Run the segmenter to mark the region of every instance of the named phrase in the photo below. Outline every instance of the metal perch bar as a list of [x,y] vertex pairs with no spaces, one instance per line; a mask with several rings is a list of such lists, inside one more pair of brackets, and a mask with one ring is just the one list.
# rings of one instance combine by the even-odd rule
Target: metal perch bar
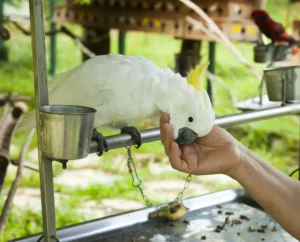
[[[259,111],[248,112],[244,113],[225,116],[217,118],[215,122],[216,125],[224,128],[243,124],[256,121],[294,114],[300,113],[300,102],[295,104],[290,104],[283,107],[277,107],[268,109],[264,109]],[[115,135],[107,137],[106,138],[108,145],[109,150],[125,147],[129,146],[134,145],[134,142],[129,134],[122,134],[120,135]],[[160,140],[160,130],[157,128],[146,130],[141,132],[142,143],[146,143]],[[94,141],[92,141],[90,147],[90,153],[94,153],[97,152],[97,143]]]

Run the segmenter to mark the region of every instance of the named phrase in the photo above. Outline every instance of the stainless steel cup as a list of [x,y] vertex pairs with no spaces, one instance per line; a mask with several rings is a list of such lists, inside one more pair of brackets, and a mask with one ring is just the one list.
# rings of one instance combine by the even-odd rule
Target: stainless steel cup
[[257,44],[254,48],[254,61],[257,63],[265,63],[270,62],[274,57],[274,61],[282,61],[289,60],[291,56],[290,54],[291,50],[291,47],[287,45],[279,45],[269,46],[262,44]]
[[283,97],[283,92],[285,96],[284,101],[291,101],[300,100],[300,66],[288,66],[286,67],[268,68],[264,69],[264,79],[266,84],[267,92],[270,101],[282,101]]
[[71,160],[85,158],[88,154],[94,122],[96,110],[88,107],[67,105],[50,105],[48,106],[41,106],[38,110],[41,140],[41,147],[42,151],[45,156],[54,160]]

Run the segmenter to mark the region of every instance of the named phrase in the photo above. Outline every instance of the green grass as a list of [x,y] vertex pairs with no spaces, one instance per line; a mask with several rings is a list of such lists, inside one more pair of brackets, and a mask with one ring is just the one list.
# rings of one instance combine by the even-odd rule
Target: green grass
[[[283,117],[258,122],[228,129],[237,139],[260,156],[288,175],[297,166],[298,128],[299,124],[295,117]],[[129,174],[125,164],[122,168],[116,161],[115,156],[124,155],[124,165],[126,161],[126,149],[120,149],[107,152],[92,168],[123,176],[121,180],[113,182],[109,185],[95,184],[85,188],[56,185],[55,192],[70,196],[70,200],[61,202],[57,209],[57,226],[59,227],[84,221],[92,218],[76,212],[75,205],[91,200],[100,201],[104,198],[122,197],[142,202],[141,197],[136,188],[132,188]],[[10,63],[0,63],[0,93],[9,92],[16,92],[22,95],[28,95],[33,98],[28,107],[31,111],[34,107],[33,66],[32,62],[31,41],[29,37],[25,37],[13,28],[12,33],[12,39],[6,43],[9,49]],[[128,32],[126,40],[126,46],[127,54],[144,56],[160,66],[169,66],[174,68],[174,55],[180,51],[181,41],[165,35]],[[218,43],[216,57],[216,74],[220,76],[230,88],[233,94],[239,101],[252,97],[257,96],[259,83],[246,68],[236,61],[234,56]],[[14,206],[9,217],[6,231],[2,236],[1,241],[34,233],[41,231],[41,213],[28,210],[21,210]],[[81,63],[81,55],[74,42],[67,37],[59,34],[57,40],[57,74],[75,67]],[[238,112],[233,106],[228,95],[221,86],[215,85],[214,109],[218,117]],[[167,171],[161,174],[151,174],[148,165],[149,160],[144,163],[137,164],[139,173],[143,181],[178,179],[184,181],[186,175],[176,171]],[[153,154],[157,163],[162,163],[165,153],[160,141],[143,145],[139,150],[133,149],[133,153],[149,153]],[[277,20],[281,20],[285,15],[283,8],[288,0],[278,1],[268,1],[268,7]],[[27,176],[23,176],[20,187],[39,188],[39,173],[26,172]],[[249,61],[253,62],[253,44],[241,43],[235,43],[236,47],[240,50]],[[216,191],[232,187],[239,187],[238,183],[225,185],[207,182],[206,186],[212,191]],[[27,132],[20,132],[15,135],[12,142],[19,147],[24,140]],[[207,60],[208,52],[208,44],[204,41],[201,52],[202,61]],[[117,53],[117,38],[113,37],[111,41],[111,53]],[[15,175],[11,173],[7,177],[4,188],[8,189]],[[62,171],[60,164],[54,163],[55,176]],[[82,30],[76,26],[70,26],[78,35]],[[37,140],[35,135],[30,149],[36,148]],[[49,64],[49,39],[46,43],[47,51],[47,61]],[[254,64],[260,71],[265,67],[261,64]],[[18,150],[12,154],[13,158],[18,156]],[[75,169],[71,161],[68,169]],[[113,132],[105,131],[104,135],[111,135]],[[154,202],[166,202],[163,198]],[[139,123],[138,127],[143,127],[144,123]],[[48,76],[49,82],[53,78]],[[3,205],[3,196],[0,202]],[[169,165],[167,161],[164,165]]]
[[[0,238],[1,241],[7,241],[22,236],[26,236],[32,234],[38,233],[42,231],[42,215],[41,211],[37,212],[34,212],[29,209],[20,209],[14,206],[11,211],[12,216],[9,217],[6,230]],[[57,227],[60,227],[82,222],[91,218],[81,213],[76,212],[73,208],[69,203],[65,203],[56,209]]]

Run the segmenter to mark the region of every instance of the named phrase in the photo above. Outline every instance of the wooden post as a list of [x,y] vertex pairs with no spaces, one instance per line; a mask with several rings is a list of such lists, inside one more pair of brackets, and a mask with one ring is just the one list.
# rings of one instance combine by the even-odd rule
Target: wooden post
[[264,11],[267,7],[267,0],[256,0],[256,7],[259,9],[264,9]]
[[[4,42],[0,36],[0,61],[8,61],[8,50],[4,43]],[[0,0],[0,29],[3,25],[3,7],[4,1]]]
[[180,53],[175,55],[176,66],[175,67],[176,72],[179,72],[182,76],[186,76],[188,71],[200,62],[200,57],[201,41],[199,41],[184,39],[182,42],[181,50]]
[[[50,67],[49,71],[50,75],[54,76],[56,72],[56,34],[52,34],[54,35],[50,35]],[[55,31],[56,29],[56,24],[53,22],[52,22],[54,14],[56,2],[56,0],[50,0],[50,14],[51,20],[50,27],[50,31]]]
[[125,53],[125,36],[126,32],[124,31],[119,31],[118,45],[119,49],[119,54],[120,54],[124,55]]
[[[86,48],[87,47],[89,50],[97,55],[102,55],[109,54],[110,52],[110,43],[109,30],[101,30],[97,29],[85,28],[84,31],[84,35],[82,41],[82,42]],[[90,57],[83,53],[82,54],[82,60],[84,61],[90,58]]]

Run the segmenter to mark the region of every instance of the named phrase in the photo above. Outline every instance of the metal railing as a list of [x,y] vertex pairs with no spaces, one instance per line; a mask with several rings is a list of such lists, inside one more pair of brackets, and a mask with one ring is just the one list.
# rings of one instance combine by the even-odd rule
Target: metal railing
[[[256,121],[294,114],[300,113],[300,103],[296,103],[294,104],[290,104],[282,107],[278,107],[243,113],[225,116],[220,117],[216,118],[215,125],[222,127],[229,127],[243,124]],[[109,150],[134,145],[134,142],[129,134],[121,134],[119,135],[115,135],[107,137],[106,138],[108,145]],[[156,129],[152,129],[146,130],[141,132],[142,143],[146,143],[160,140],[160,132],[158,128],[154,128]],[[90,153],[95,153],[97,150],[97,143],[94,141],[92,141],[90,147]]]

